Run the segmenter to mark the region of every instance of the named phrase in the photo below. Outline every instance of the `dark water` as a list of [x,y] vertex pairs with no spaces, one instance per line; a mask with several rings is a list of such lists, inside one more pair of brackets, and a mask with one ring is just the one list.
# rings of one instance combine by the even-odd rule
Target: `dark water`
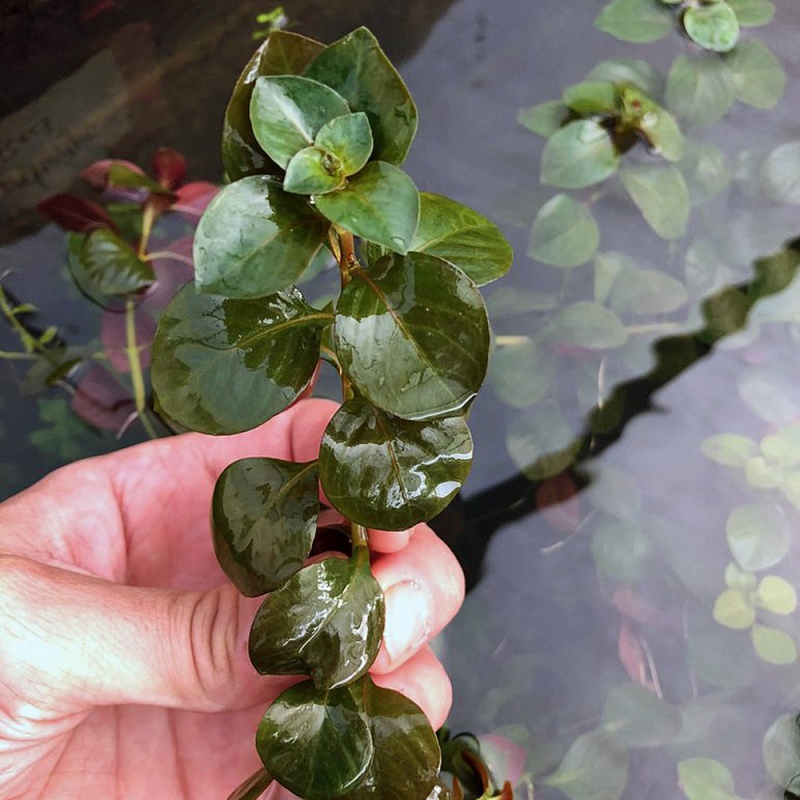
[[[539,179],[543,140],[517,122],[518,111],[557,97],[606,58],[644,58],[663,79],[677,55],[693,51],[676,33],[649,45],[623,43],[592,27],[601,0],[409,3],[284,3],[297,31],[328,41],[361,23],[370,25],[396,60],[420,108],[420,130],[406,167],[422,189],[451,195],[497,221],[515,246],[516,262],[507,280],[487,290],[497,344],[489,381],[472,414],[477,458],[463,497],[437,525],[463,561],[473,590],[439,647],[456,685],[452,727],[490,735],[489,745],[524,757],[521,797],[605,800],[624,798],[779,798],[800,768],[800,738],[792,719],[800,710],[800,675],[795,646],[800,633],[790,587],[800,584],[800,366],[800,288],[788,278],[781,291],[757,283],[753,265],[800,235],[800,160],[790,144],[800,139],[800,5],[779,0],[774,22],[743,33],[768,45],[788,75],[784,97],[769,111],[736,102],[717,122],[683,126],[692,147],[715,147],[725,168],[688,179],[693,204],[685,234],[666,241],[653,231],[616,183],[602,197],[545,186]],[[98,337],[100,314],[81,300],[65,279],[64,236],[52,226],[41,228],[30,208],[45,196],[68,188],[91,160],[112,156],[146,163],[155,146],[170,145],[187,154],[192,179],[219,180],[219,122],[230,87],[253,45],[254,16],[265,8],[243,3],[221,17],[211,4],[85,4],[80,15],[49,2],[32,11],[10,9],[2,24],[6,73],[0,136],[0,271],[12,270],[3,285],[40,308],[40,325],[57,324],[65,340],[82,343]],[[137,440],[134,428],[121,437],[87,431],[70,415],[66,393],[22,397],[23,362],[0,364],[0,494],[9,494],[60,463]],[[542,204],[561,191],[589,202],[600,229],[600,258],[571,269],[548,266],[527,255],[532,224]],[[729,315],[703,302],[734,286],[750,314]],[[625,278],[606,287],[617,252],[627,255]],[[17,349],[16,338],[0,329],[0,349]],[[778,162],[773,173],[761,164],[787,143]],[[630,156],[638,164],[656,163],[641,147]],[[325,293],[324,277],[310,292]]]

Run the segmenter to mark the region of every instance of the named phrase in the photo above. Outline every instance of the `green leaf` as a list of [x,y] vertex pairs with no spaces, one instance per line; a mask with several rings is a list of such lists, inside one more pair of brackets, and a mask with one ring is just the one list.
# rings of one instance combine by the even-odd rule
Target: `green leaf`
[[216,482],[212,503],[212,528],[214,548],[221,567],[241,593],[247,596],[257,596],[277,588],[302,567],[309,554],[314,540],[319,503],[316,462],[296,463],[275,459],[254,457],[235,461],[224,470]]
[[794,640],[786,633],[777,629],[762,625],[756,625],[751,629],[751,634],[754,648],[757,654],[766,662],[777,666],[791,664],[797,660],[797,650]]
[[765,25],[772,21],[775,13],[775,7],[771,0],[727,0],[728,5],[733,9],[741,26],[746,27],[750,26],[756,27]]
[[150,264],[137,256],[136,251],[110,229],[99,228],[84,236],[71,235],[72,255],[71,263],[74,276],[79,285],[89,293],[107,296],[123,296],[138,292],[150,286],[155,281],[155,275]]
[[755,623],[755,612],[747,596],[741,591],[737,589],[726,589],[716,599],[713,610],[713,616],[716,621],[725,627],[737,630],[750,628]]
[[547,340],[560,344],[591,350],[615,349],[622,346],[627,340],[627,333],[623,324],[614,312],[596,303],[580,301],[562,307],[551,319],[544,329],[543,334]]
[[760,177],[763,189],[769,198],[779,203],[800,204],[800,141],[791,141],[778,146],[771,151],[762,164],[760,172]]
[[372,133],[367,116],[364,112],[357,112],[333,119],[324,125],[317,134],[315,142],[318,147],[328,151],[335,155],[341,163],[345,175],[349,176],[361,170],[366,164],[372,152],[374,144]]
[[597,28],[623,41],[641,43],[656,41],[668,35],[673,29],[674,23],[669,9],[661,8],[651,0],[613,0],[602,9],[594,23]]
[[280,171],[278,166],[265,154],[254,137],[250,121],[250,103],[255,82],[259,76],[295,74],[301,73],[312,59],[324,49],[324,45],[301,35],[284,31],[273,31],[254,53],[239,77],[225,112],[222,140],[222,155],[224,167],[229,179],[235,181],[247,175],[262,173],[276,174]]
[[330,225],[326,220],[315,213],[305,200],[289,195],[281,189],[280,181],[270,177],[253,175],[226,186],[210,203],[197,228],[193,248],[196,279],[199,290],[231,297],[261,297],[287,288],[296,282],[316,256],[325,241]]
[[569,117],[571,111],[561,100],[554,100],[540,103],[528,109],[521,110],[518,115],[518,120],[524,127],[541,136],[549,137],[558,130]]
[[614,58],[604,61],[595,66],[585,78],[589,81],[610,81],[615,84],[635,86],[652,97],[658,93],[660,86],[660,80],[657,71],[646,61],[639,59]]
[[624,118],[628,118],[656,153],[673,162],[680,161],[684,154],[684,138],[674,117],[646,94],[633,87],[623,87],[621,94]]
[[732,176],[732,172],[725,155],[718,147],[711,142],[699,140],[694,140],[690,144],[686,154],[679,165],[688,186],[692,205],[700,205],[710,202],[729,187]]
[[668,109],[691,125],[707,125],[721,118],[732,107],[736,96],[733,76],[727,61],[707,52],[691,59],[684,55],[679,55],[673,62],[668,74],[665,92],[665,99]]
[[108,186],[114,188],[122,188],[143,189],[156,194],[161,194],[172,195],[171,190],[148,176],[129,167],[125,163],[116,162],[109,165],[108,176]]
[[572,464],[580,448],[580,440],[556,409],[543,404],[541,407],[536,407],[515,418],[507,428],[506,435],[506,446],[510,456],[520,471],[533,481],[542,480],[559,474]]
[[444,259],[463,271],[479,286],[485,285],[504,275],[510,267],[513,259],[513,250],[498,227],[476,211],[444,196],[423,192],[420,196],[420,212],[419,223],[409,247],[410,251],[421,252]]
[[651,547],[639,521],[626,521],[609,519],[599,523],[592,538],[591,548],[592,556],[599,571],[604,575],[620,583],[633,584],[642,580],[645,574],[647,563],[651,556]]
[[773,723],[764,736],[762,748],[764,764],[769,778],[782,789],[788,786],[800,772],[800,729],[796,713],[782,715]]
[[628,776],[628,749],[613,736],[601,730],[596,730],[579,736],[569,749],[557,770],[542,781],[545,785],[556,787],[573,800],[619,800],[624,792]]
[[664,314],[676,310],[687,302],[688,294],[684,286],[673,277],[658,271],[633,268],[623,273],[614,285],[609,298],[610,308],[619,313],[632,313],[641,315]]
[[787,553],[790,543],[790,536],[787,522],[774,506],[763,504],[750,504],[737,507],[729,515],[726,527],[728,544],[735,559],[742,568],[748,571],[757,571],[769,568],[779,563]]
[[541,171],[541,180],[544,184],[573,189],[586,187],[603,181],[616,171],[619,161],[619,155],[608,132],[598,121],[590,120],[575,120],[554,133],[549,139],[542,154]]
[[285,169],[293,155],[300,150],[312,145],[317,134],[327,122],[350,112],[347,102],[335,91],[322,83],[296,75],[262,76],[257,79],[253,88],[250,106],[250,117],[254,136],[261,147],[278,165]]
[[[698,679],[716,687],[741,689],[752,685],[756,678],[756,660],[749,642],[740,633],[720,626],[712,621],[714,632],[699,631],[688,638],[686,655],[687,663]],[[704,617],[707,612],[704,608]]]
[[288,407],[310,383],[318,361],[322,328],[331,321],[330,316],[307,305],[295,289],[257,299],[229,299],[197,293],[191,283],[182,288],[162,314],[153,345],[152,382],[160,408],[169,417],[190,429],[213,434],[230,434],[253,428]]
[[464,273],[441,259],[421,253],[411,253],[406,256],[386,256],[368,270],[356,270],[340,296],[336,310],[334,336],[337,354],[346,374],[358,391],[379,408],[406,419],[419,420],[452,414],[467,405],[475,395],[484,377],[487,365],[489,340],[488,320],[482,298],[474,284]]
[[736,99],[757,109],[769,109],[774,107],[783,96],[786,80],[786,74],[780,62],[764,44],[755,39],[749,39],[735,48],[728,57],[727,62],[732,75]]
[[692,758],[683,760],[678,763],[679,786],[689,800],[741,800],[735,794],[735,786],[733,777],[729,769],[721,763],[715,760],[707,758]]
[[353,112],[365,112],[369,120],[374,140],[372,158],[397,165],[401,164],[405,159],[417,129],[417,110],[412,98],[401,78],[380,47],[375,37],[368,29],[361,27],[329,46],[312,61],[305,71],[305,76],[330,86],[345,98]]
[[720,464],[733,467],[744,467],[748,460],[758,453],[758,447],[755,442],[747,437],[736,434],[722,434],[705,439],[701,446],[702,453],[710,459]]
[[776,433],[766,436],[761,440],[760,447],[761,451],[766,458],[780,468],[785,469],[791,468],[800,464],[800,425],[792,424],[784,427]]
[[370,570],[368,554],[362,549],[351,559],[331,557],[301,569],[282,586],[267,596],[253,621],[249,639],[249,652],[251,661],[258,672],[265,675],[310,675],[317,689],[333,689],[350,683],[365,674],[376,658],[383,634],[385,614],[384,598],[379,585]]
[[344,170],[340,161],[330,153],[315,146],[301,149],[289,161],[283,185],[284,191],[303,195],[322,194],[342,188],[346,185]]
[[550,199],[539,211],[534,221],[528,245],[527,254],[532,258],[552,266],[571,268],[583,264],[593,257],[599,245],[600,237],[599,229],[589,207],[566,194],[562,193]]
[[602,714],[602,725],[604,730],[613,735],[629,747],[651,747],[670,742],[681,731],[681,715],[678,709],[670,706],[650,691],[636,683],[626,682],[615,687],[607,694]]
[[725,580],[726,586],[730,589],[736,589],[750,596],[756,587],[756,578],[754,574],[743,570],[733,561],[727,564],[725,571]]
[[700,5],[690,5],[685,11],[682,17],[682,21],[687,34],[694,42],[705,49],[717,52],[728,52],[734,48],[739,38],[739,24],[735,11],[723,0],[708,0],[706,4]]
[[411,178],[402,171],[389,163],[378,161],[370,163],[350,180],[346,188],[329,194],[314,196],[315,207],[329,220],[359,237],[384,246],[392,251],[404,254],[408,251],[418,224],[420,209],[419,193]]
[[260,770],[248,778],[234,790],[234,791],[226,800],[259,800],[272,782],[272,777],[263,769]]
[[661,238],[670,239],[681,237],[685,232],[690,210],[689,192],[685,181],[679,170],[673,166],[666,167],[651,165],[641,165],[627,168],[620,173],[620,178],[624,187],[651,227]]
[[797,594],[792,584],[777,575],[767,575],[759,583],[756,590],[756,599],[760,606],[773,613],[781,615],[790,615],[797,609]]
[[492,353],[489,364],[489,380],[498,396],[508,405],[518,408],[534,405],[545,396],[551,385],[554,376],[555,364],[552,354],[536,342],[529,340],[522,342],[500,346]]
[[563,91],[562,100],[566,106],[582,116],[597,115],[613,116],[617,111],[619,103],[619,92],[614,83],[607,81],[585,81],[569,87]]
[[620,277],[636,270],[635,261],[625,253],[611,251],[597,254],[594,265],[594,300],[598,303],[604,303],[609,297]]
[[348,401],[339,409],[325,430],[320,451],[320,477],[325,494],[331,504],[350,520],[367,527],[389,530],[405,530],[420,522],[429,520],[445,508],[466,479],[472,462],[472,439],[463,415],[414,423],[383,413],[359,397]]
[[307,800],[327,800],[343,795],[357,786],[364,778],[375,754],[375,747],[369,725],[352,685],[329,690],[318,690],[311,681],[305,681],[285,690],[265,712],[256,734],[256,746],[260,757],[269,774],[291,792]]

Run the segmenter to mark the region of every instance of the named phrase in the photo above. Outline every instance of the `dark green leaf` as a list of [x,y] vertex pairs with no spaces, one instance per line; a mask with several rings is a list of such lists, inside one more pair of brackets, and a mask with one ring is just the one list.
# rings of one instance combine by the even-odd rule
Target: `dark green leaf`
[[324,45],[300,35],[284,31],[273,31],[251,57],[238,79],[225,113],[222,141],[222,157],[226,173],[231,181],[235,181],[247,175],[267,172],[273,174],[279,173],[279,167],[266,155],[258,144],[253,134],[250,121],[250,104],[253,88],[258,77],[272,75],[299,74],[316,55],[324,49]]
[[248,596],[257,596],[277,588],[302,567],[309,554],[315,534],[319,502],[316,462],[296,463],[267,458],[245,458],[232,463],[222,473],[216,483],[212,504],[212,523],[214,548],[220,565],[239,591]]
[[728,56],[728,65],[732,75],[736,97],[740,101],[758,109],[769,109],[774,107],[783,96],[786,80],[786,74],[780,62],[764,44],[754,38],[739,44]]
[[505,274],[511,266],[513,255],[511,247],[497,226],[474,210],[444,196],[428,193],[420,193],[420,221],[408,250],[422,252],[444,259],[462,270],[479,286],[485,285]]
[[783,788],[788,786],[793,779],[800,773],[800,728],[798,724],[796,712],[779,717],[767,731],[763,741],[762,750],[764,763],[768,776],[774,783]]
[[620,176],[623,185],[648,223],[659,236],[665,239],[678,238],[685,233],[690,211],[690,204],[688,188],[682,174],[675,166],[638,165],[621,171]]
[[150,286],[155,281],[155,275],[150,264],[138,257],[135,250],[110,229],[101,228],[81,237],[74,235],[70,239],[76,248],[72,264],[77,282],[90,293],[108,296],[122,296],[137,292]]
[[289,195],[282,190],[279,181],[271,177],[254,175],[228,185],[216,196],[202,216],[195,235],[193,252],[198,290],[233,297],[261,297],[287,288],[296,282],[320,250],[330,227],[329,223],[314,212],[305,200]]
[[666,743],[672,740],[681,730],[681,715],[679,711],[666,703],[652,692],[636,683],[628,682],[614,687],[606,697],[602,716],[603,728],[630,747],[650,747]]
[[279,588],[267,596],[254,619],[249,638],[249,654],[254,667],[263,675],[310,675],[317,689],[333,689],[350,683],[366,673],[377,655],[384,629],[385,607],[381,588],[371,573],[367,552],[359,549],[353,559],[332,557],[303,568]]
[[373,139],[369,121],[365,113],[357,112],[333,119],[322,127],[316,137],[315,142],[317,146],[334,154],[340,160],[345,175],[349,176],[361,170],[366,164],[373,149]]
[[260,757],[268,772],[283,786],[306,800],[327,800],[341,796],[356,787],[364,778],[375,754],[375,749],[369,725],[356,693],[352,685],[330,690],[318,690],[310,680],[295,685],[282,693],[266,711],[257,732],[256,745]]
[[324,194],[344,187],[346,183],[344,169],[338,158],[329,152],[315,146],[305,148],[297,152],[289,161],[283,185],[284,191],[303,195]]
[[578,737],[569,749],[557,770],[544,779],[543,783],[557,788],[573,800],[619,800],[624,792],[628,775],[628,755],[626,747],[609,734],[601,730],[596,730]]
[[701,5],[690,5],[683,14],[682,21],[687,34],[694,42],[705,49],[717,52],[727,52],[734,48],[739,38],[739,24],[734,10],[723,0],[709,0]]
[[328,86],[308,78],[294,75],[279,76],[262,76],[257,79],[253,88],[250,106],[250,116],[253,133],[260,146],[277,164],[285,169],[290,159],[300,150],[312,145],[317,134],[324,125],[334,118],[348,114],[350,110],[345,99]]
[[562,97],[564,104],[581,116],[598,115],[612,116],[617,112],[619,101],[619,91],[614,83],[606,81],[585,81],[567,88],[563,93]]
[[317,209],[332,222],[359,237],[384,246],[395,252],[407,253],[418,224],[420,205],[419,193],[411,178],[398,168],[388,163],[378,161],[370,163],[349,181],[348,185],[340,191],[314,197]]
[[735,100],[735,85],[728,62],[713,54],[707,53],[691,59],[684,55],[679,55],[674,61],[669,71],[665,91],[666,106],[681,119],[692,125],[707,125],[722,117],[731,107]]
[[597,28],[621,40],[636,43],[652,42],[665,37],[673,28],[673,19],[668,9],[659,7],[653,0],[613,0],[602,9],[594,24]]
[[563,193],[550,199],[539,211],[534,221],[528,245],[527,254],[532,258],[552,266],[571,268],[583,264],[593,257],[599,245],[600,233],[596,222],[588,206]]
[[749,504],[736,507],[729,516],[726,527],[728,544],[735,559],[742,568],[749,571],[756,571],[769,568],[779,563],[787,553],[790,545],[791,537],[787,521],[774,506],[763,504]]
[[765,25],[772,21],[775,13],[775,7],[771,0],[727,0],[728,5],[733,9],[736,14],[739,24],[744,27],[750,26],[755,27]]
[[660,88],[660,81],[657,71],[646,61],[639,59],[631,59],[620,58],[604,61],[595,66],[587,76],[585,80],[594,81],[611,81],[613,84],[635,86],[652,97],[657,94]]
[[407,419],[423,419],[448,415],[464,407],[475,395],[484,377],[487,365],[489,340],[488,321],[482,298],[474,284],[464,273],[441,259],[421,253],[411,253],[406,256],[386,256],[368,270],[357,270],[341,295],[337,306],[334,333],[337,353],[346,374],[358,391],[379,408]]
[[619,155],[606,129],[596,120],[577,120],[560,129],[550,137],[542,154],[541,171],[541,179],[543,183],[564,188],[574,189],[589,186],[603,181],[616,171],[619,160]]
[[417,123],[416,106],[400,76],[386,57],[372,33],[362,26],[329,46],[313,60],[304,73],[308,77],[330,86],[345,98],[353,112],[366,112],[373,133],[374,147],[372,158],[397,165],[404,161],[416,131]]
[[271,777],[265,770],[261,769],[248,778],[239,786],[234,791],[226,800],[259,800],[272,781]]
[[346,402],[334,416],[325,431],[320,451],[320,477],[325,494],[331,504],[349,519],[367,527],[389,530],[404,530],[420,522],[429,520],[445,508],[466,479],[472,461],[472,438],[463,416],[417,422],[408,421],[381,412],[362,399],[353,399]]
[[544,102],[519,112],[518,121],[524,126],[533,132],[545,137],[549,137],[558,130],[569,116],[571,111],[561,100],[553,100]]
[[153,347],[152,383],[161,409],[171,418],[190,429],[213,434],[228,434],[250,429],[283,410],[308,386],[317,365],[322,328],[331,321],[330,316],[309,307],[295,289],[257,299],[228,299],[213,295],[198,294],[192,284],[187,284],[176,296],[162,314]]
[[791,141],[774,148],[763,162],[760,172],[760,176],[763,189],[770,199],[782,203],[800,204],[800,141]]

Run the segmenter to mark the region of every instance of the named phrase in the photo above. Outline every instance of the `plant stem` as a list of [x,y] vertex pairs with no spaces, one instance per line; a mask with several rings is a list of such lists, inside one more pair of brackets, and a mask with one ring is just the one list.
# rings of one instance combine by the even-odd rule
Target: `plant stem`
[[34,360],[38,358],[37,354],[32,353],[5,351],[0,351],[0,359],[9,360]]
[[126,305],[126,354],[130,366],[136,412],[150,439],[157,439],[158,435],[147,416],[147,405],[139,349],[136,339],[135,306],[133,300],[127,300]]
[[351,539],[352,543],[355,548],[368,548],[368,541],[367,530],[364,526],[351,522]]
[[187,256],[169,251],[158,251],[144,254],[140,252],[140,257],[144,257],[147,261],[151,261],[155,259],[161,259],[178,261],[193,267],[193,259]]
[[156,213],[154,208],[148,201],[143,206],[142,225],[142,230],[139,244],[138,253],[139,258],[145,259],[147,246],[152,229],[153,224],[156,218]]
[[262,795],[273,780],[266,770],[262,768],[248,778],[233,791],[227,800],[254,800]]

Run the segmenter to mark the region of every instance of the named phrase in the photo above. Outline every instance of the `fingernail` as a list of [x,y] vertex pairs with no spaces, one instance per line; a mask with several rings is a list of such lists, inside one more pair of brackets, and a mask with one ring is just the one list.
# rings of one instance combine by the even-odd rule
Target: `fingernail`
[[391,661],[400,661],[423,643],[430,632],[429,613],[427,599],[420,585],[414,580],[393,585],[385,594],[386,610],[386,626],[384,641]]

